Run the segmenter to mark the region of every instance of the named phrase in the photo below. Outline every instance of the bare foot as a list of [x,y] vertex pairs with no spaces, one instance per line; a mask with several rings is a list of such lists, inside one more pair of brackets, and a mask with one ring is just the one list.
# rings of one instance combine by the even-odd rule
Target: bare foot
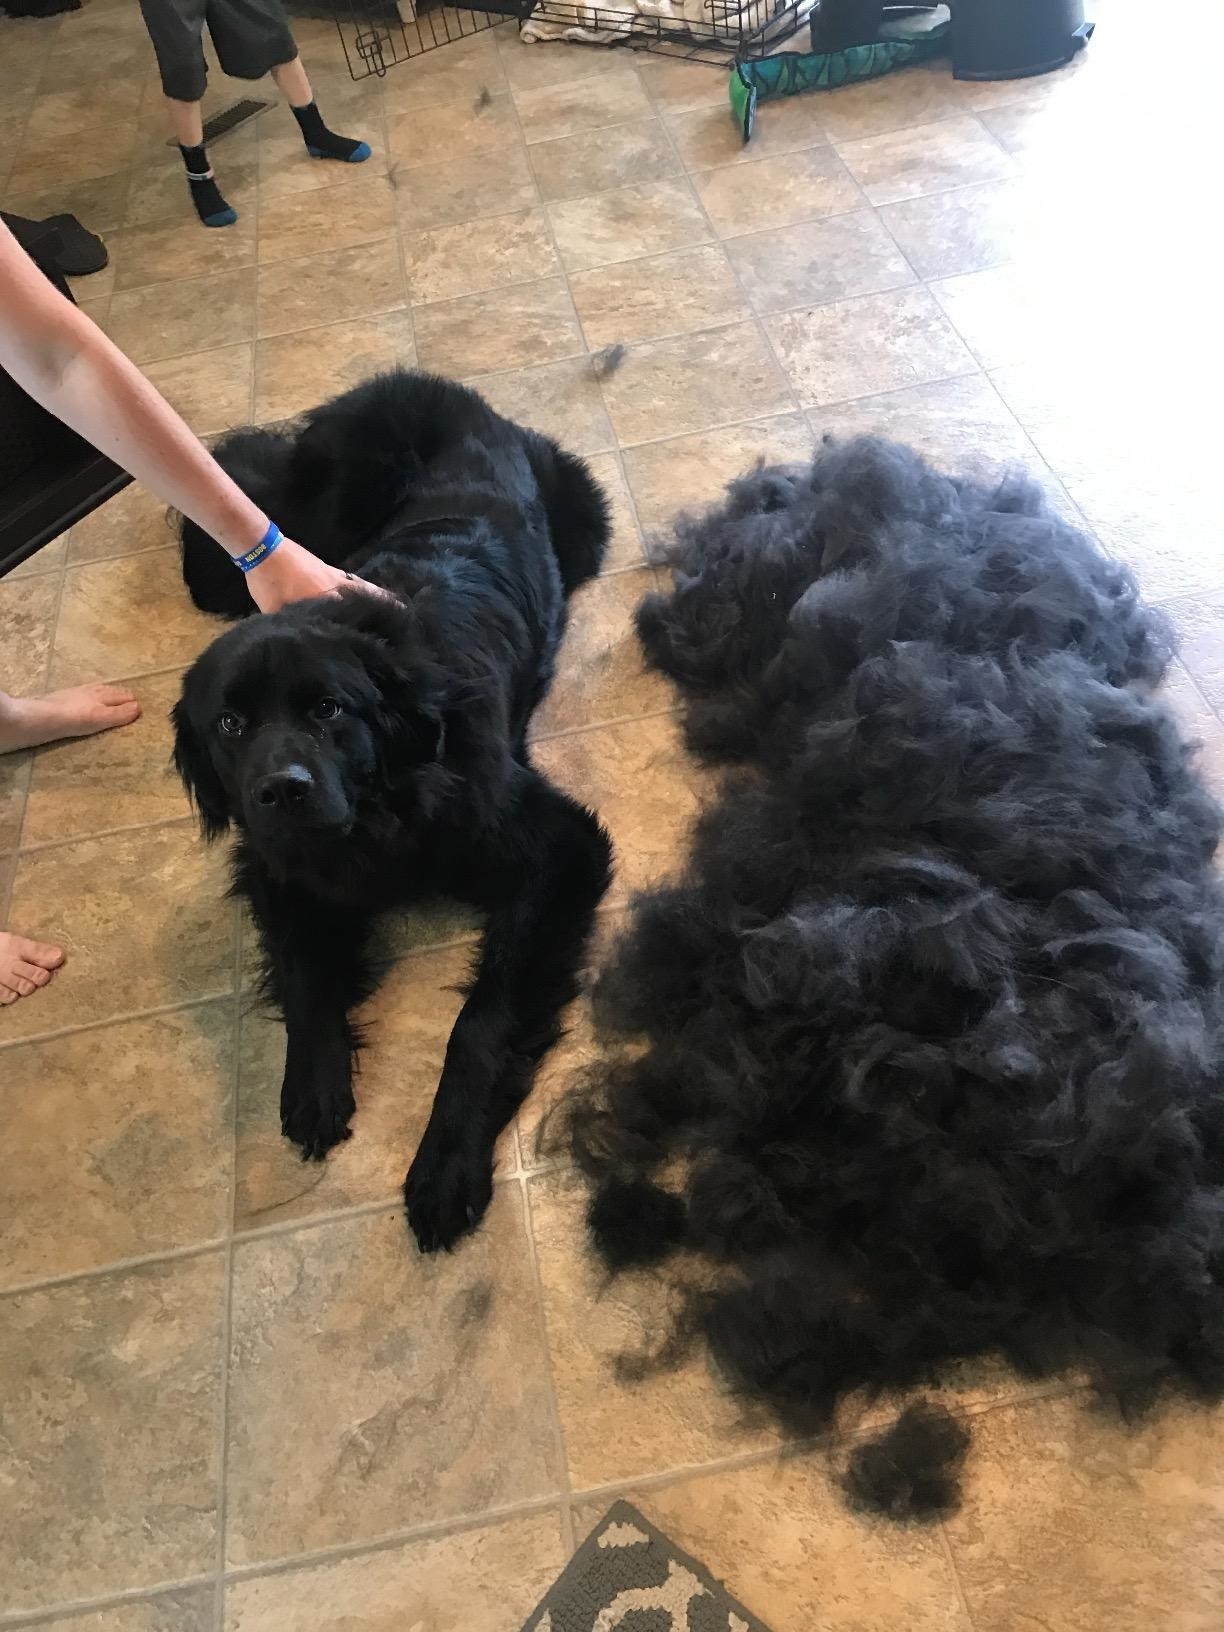
[[0,692],[0,754],[66,739],[87,736],[133,723],[140,715],[140,705],[134,694],[125,687],[97,684],[69,688],[34,698],[14,698]]
[[55,969],[63,963],[64,955],[60,948],[50,944],[36,942],[11,933],[0,931],[0,1006],[7,1006],[17,1001],[18,997],[28,997],[50,980]]

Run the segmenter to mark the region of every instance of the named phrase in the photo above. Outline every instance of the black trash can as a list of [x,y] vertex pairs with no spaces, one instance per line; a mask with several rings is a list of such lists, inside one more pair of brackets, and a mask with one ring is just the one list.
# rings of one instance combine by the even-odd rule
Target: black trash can
[[1061,68],[1082,48],[1092,33],[1093,25],[1084,21],[1083,0],[951,0],[951,47],[954,78],[969,80],[992,80],[1035,75]]

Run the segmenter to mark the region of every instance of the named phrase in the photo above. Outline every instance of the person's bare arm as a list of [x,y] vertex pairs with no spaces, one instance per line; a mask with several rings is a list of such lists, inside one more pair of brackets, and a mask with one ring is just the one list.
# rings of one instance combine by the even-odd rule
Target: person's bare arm
[[[197,523],[234,557],[252,549],[264,535],[270,519],[243,493],[150,382],[85,314],[60,294],[0,222],[0,364],[28,394],[160,498]],[[296,600],[329,593],[356,582],[288,538],[246,577],[252,597],[262,611],[271,611]]]

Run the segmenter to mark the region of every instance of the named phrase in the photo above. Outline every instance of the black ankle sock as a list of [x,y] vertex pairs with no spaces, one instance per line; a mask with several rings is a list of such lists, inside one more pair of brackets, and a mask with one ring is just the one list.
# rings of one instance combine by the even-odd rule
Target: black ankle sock
[[313,157],[328,158],[349,162],[359,162],[369,157],[370,149],[364,141],[340,136],[330,131],[324,123],[316,103],[312,102],[302,107],[292,107],[292,112],[300,127],[308,150]]
[[189,148],[179,145],[185,164],[190,192],[200,219],[207,226],[218,227],[233,224],[237,219],[237,213],[227,203],[220,192],[212,173],[204,144]]

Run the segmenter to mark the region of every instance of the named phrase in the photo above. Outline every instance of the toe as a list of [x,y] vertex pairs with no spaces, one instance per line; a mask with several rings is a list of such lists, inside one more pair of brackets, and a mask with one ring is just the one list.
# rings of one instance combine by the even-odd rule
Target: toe
[[31,988],[47,985],[51,978],[51,970],[20,959],[11,970],[12,975],[30,983]]
[[18,993],[6,985],[0,985],[0,1006],[8,1006],[17,1001]]
[[13,949],[18,959],[48,971],[58,968],[64,961],[64,951],[59,947],[50,943],[40,943],[20,937],[13,937]]

